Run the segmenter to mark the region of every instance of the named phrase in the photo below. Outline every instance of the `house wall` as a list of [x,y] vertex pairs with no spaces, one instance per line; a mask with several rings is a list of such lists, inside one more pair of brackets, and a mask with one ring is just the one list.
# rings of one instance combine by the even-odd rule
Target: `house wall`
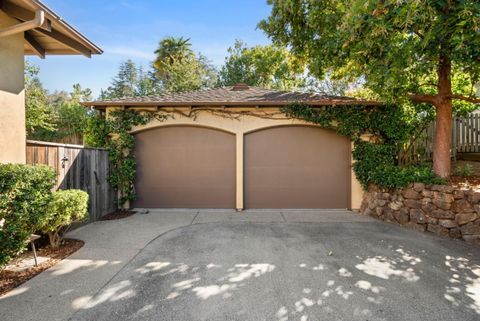
[[[23,33],[0,38],[0,163],[25,163],[26,136],[25,125],[25,106],[24,83],[24,46]],[[7,27],[18,23],[18,21],[12,19],[0,10],[0,28]]]
[[[162,121],[154,120],[143,126],[139,126],[133,129],[133,133],[153,128],[162,126],[185,125],[210,127],[232,133],[236,135],[236,206],[239,210],[244,208],[244,135],[264,128],[289,125],[305,125],[312,126],[312,124],[299,120],[286,118],[284,114],[280,112],[278,108],[234,108],[218,109],[220,108],[199,111],[195,114],[187,115],[193,111],[187,108],[163,109],[170,117],[166,120]],[[359,209],[363,198],[363,190],[352,169],[351,176],[351,209]],[[135,108],[140,111],[149,109],[144,107]],[[116,108],[110,107],[107,111],[107,115],[111,111]]]

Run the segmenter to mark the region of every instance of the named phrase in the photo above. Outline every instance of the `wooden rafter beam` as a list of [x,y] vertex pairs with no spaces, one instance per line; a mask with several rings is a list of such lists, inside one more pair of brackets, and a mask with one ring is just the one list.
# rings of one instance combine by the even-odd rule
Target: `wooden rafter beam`
[[[23,22],[28,21],[34,19],[35,16],[35,12],[30,11],[5,0],[0,0],[0,9],[10,16],[15,18]],[[51,21],[47,19],[45,21],[39,28],[48,31],[52,30],[51,29]]]
[[32,49],[40,58],[44,59],[45,57],[45,49],[37,42],[29,31],[26,31],[24,34],[24,38],[28,44]]
[[53,29],[50,30],[52,31],[48,31],[41,29],[37,29],[37,31],[58,41],[64,44],[74,50],[80,53],[89,58],[91,57],[91,51],[86,47],[80,43],[65,35]]

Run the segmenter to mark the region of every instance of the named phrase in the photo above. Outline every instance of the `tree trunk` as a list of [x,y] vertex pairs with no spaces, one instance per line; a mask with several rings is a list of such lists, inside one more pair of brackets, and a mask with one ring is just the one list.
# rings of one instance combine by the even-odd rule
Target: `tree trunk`
[[440,177],[446,178],[450,175],[451,165],[451,154],[450,150],[451,146],[452,118],[452,102],[450,98],[450,101],[445,101],[436,105],[436,129],[434,141],[433,158],[433,171]]
[[452,92],[450,75],[451,73],[451,63],[448,57],[442,55],[439,60],[438,75],[438,94],[435,100],[434,104],[436,108],[436,128],[433,153],[433,170],[439,177],[446,178],[450,175],[451,169],[451,143],[452,121],[453,114],[452,105]]
[[58,233],[59,232],[48,232],[49,239],[50,245],[51,247],[56,249],[57,248],[60,246],[61,237],[60,236]]

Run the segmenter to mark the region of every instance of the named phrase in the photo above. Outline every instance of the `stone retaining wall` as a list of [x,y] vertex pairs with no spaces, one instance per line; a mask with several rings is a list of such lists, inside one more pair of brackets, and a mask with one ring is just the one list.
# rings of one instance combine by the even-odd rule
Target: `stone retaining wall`
[[386,221],[391,221],[421,231],[428,231],[440,235],[460,239],[480,245],[480,191],[445,185],[425,185],[421,183],[414,183],[405,188],[388,190],[372,187],[365,193],[360,212]]

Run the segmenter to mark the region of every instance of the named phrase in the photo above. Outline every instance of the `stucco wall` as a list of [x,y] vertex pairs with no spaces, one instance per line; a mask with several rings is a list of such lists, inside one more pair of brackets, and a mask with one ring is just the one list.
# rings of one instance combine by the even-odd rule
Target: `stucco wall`
[[[184,115],[193,112],[188,108],[175,109],[181,113],[172,113],[170,118],[164,121],[153,120],[144,126],[139,126],[133,130],[134,133],[144,130],[161,126],[183,125],[211,127],[229,132],[236,135],[236,199],[237,209],[244,209],[244,159],[243,155],[245,134],[264,128],[289,125],[305,125],[312,126],[312,124],[298,120],[286,118],[277,108],[228,108],[228,114],[221,109],[215,109],[203,111],[188,116]],[[352,169],[351,178],[351,209],[359,209],[362,201],[363,194],[363,190]],[[138,108],[138,110],[148,110],[148,108]],[[109,108],[108,112],[116,108]],[[168,112],[174,109],[165,109]]]
[[[24,60],[23,33],[19,33],[11,36],[0,38],[0,163],[25,163],[25,146],[26,142],[25,121],[24,71]],[[5,14],[0,9],[0,28],[19,23]]]

